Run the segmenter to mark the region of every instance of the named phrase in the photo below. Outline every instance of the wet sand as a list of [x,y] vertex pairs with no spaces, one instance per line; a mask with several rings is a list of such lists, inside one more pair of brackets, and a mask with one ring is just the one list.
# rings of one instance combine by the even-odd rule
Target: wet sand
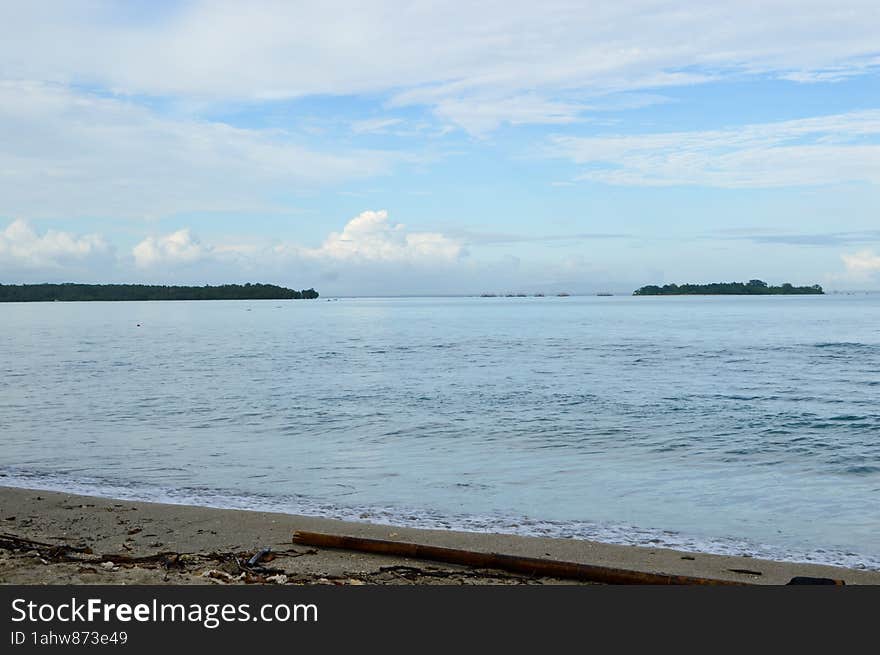
[[[129,501],[0,486],[0,583],[11,584],[422,584],[579,584],[573,581],[544,578],[411,559],[303,546],[291,542],[292,533],[297,530],[419,543],[454,548],[567,561],[653,573],[701,577],[757,584],[784,584],[797,575],[844,580],[848,584],[880,584],[880,572],[649,548],[611,545],[591,541],[403,528],[284,514]],[[268,547],[272,552],[251,567],[246,564],[253,555]]]

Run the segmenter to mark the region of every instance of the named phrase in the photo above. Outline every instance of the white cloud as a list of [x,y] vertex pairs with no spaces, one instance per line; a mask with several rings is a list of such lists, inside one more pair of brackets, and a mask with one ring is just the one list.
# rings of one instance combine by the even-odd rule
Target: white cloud
[[388,129],[400,124],[404,121],[398,118],[385,118],[383,119],[369,119],[351,122],[351,130],[356,134],[366,134],[370,133],[379,134],[386,133]]
[[278,208],[269,200],[280,191],[287,193],[331,183],[377,175],[388,170],[397,155],[374,151],[318,152],[300,145],[292,135],[282,130],[239,129],[222,123],[165,117],[134,103],[90,93],[76,92],[54,84],[0,81],[0,194],[3,213],[31,217],[81,216],[154,217],[189,211],[272,211]]
[[0,76],[18,79],[45,79],[68,83],[89,82],[124,93],[212,100],[260,100],[324,94],[337,95],[394,93],[398,102],[426,103],[446,118],[470,127],[478,113],[477,129],[502,121],[556,122],[569,119],[586,96],[699,82],[726,73],[769,74],[807,82],[863,73],[875,65],[880,32],[880,5],[874,0],[776,0],[772,2],[731,2],[720,0],[695,3],[649,0],[511,2],[499,0],[477,3],[415,2],[402,7],[396,0],[365,3],[204,0],[152,8],[148,16],[122,3],[96,1],[84,4],[6,3],[0,10]]
[[81,264],[95,258],[102,258],[111,254],[111,249],[103,237],[96,235],[77,236],[66,232],[49,230],[40,235],[26,222],[19,219],[12,222],[0,233],[0,266],[3,270],[16,269],[60,269],[66,266]]
[[146,237],[131,250],[137,266],[143,269],[154,268],[178,268],[196,263],[209,264],[223,263],[232,269],[239,268],[257,269],[261,267],[278,268],[295,263],[305,263],[311,266],[368,265],[400,264],[426,267],[456,262],[467,253],[459,241],[439,233],[408,230],[405,225],[389,221],[387,210],[362,212],[347,223],[341,232],[332,232],[318,248],[311,248],[295,243],[265,244],[249,243],[230,243],[216,244],[204,243],[187,228],[164,235]]
[[550,150],[554,156],[563,157],[588,168],[578,177],[610,184],[652,186],[697,185],[732,188],[756,188],[832,184],[852,181],[880,184],[880,145],[874,142],[880,133],[880,110],[870,110],[813,118],[751,125],[721,130],[586,137],[557,136],[552,139]]
[[210,255],[212,249],[201,244],[198,238],[192,236],[189,229],[185,228],[164,236],[156,237],[148,237],[133,247],[132,254],[138,267],[149,267],[159,265],[168,265],[187,264],[196,262]]
[[807,71],[797,71],[781,74],[779,79],[802,83],[817,83],[840,82],[864,73],[860,70],[840,69],[841,70],[829,69],[831,70]]
[[840,255],[843,261],[846,269],[846,277],[852,280],[865,281],[870,280],[875,274],[880,273],[880,256],[869,250],[865,250],[851,254],[846,254]]
[[307,256],[333,260],[352,260],[382,262],[404,262],[430,264],[439,261],[454,261],[464,254],[462,243],[438,233],[409,231],[404,224],[390,222],[386,210],[372,211],[368,210],[351,219],[339,233],[331,233],[320,248],[303,250]]
[[26,221],[18,220],[0,228],[0,281],[69,281],[105,283],[115,281],[148,283],[193,284],[258,281],[297,285],[316,286],[329,281],[349,293],[417,292],[421,289],[441,289],[454,278],[468,279],[466,271],[471,264],[461,240],[440,233],[414,230],[389,220],[387,210],[362,212],[347,222],[341,231],[330,233],[317,248],[294,242],[280,242],[251,235],[225,235],[202,239],[186,226],[169,233],[147,235],[131,248],[117,253],[100,234],[78,235],[51,230],[39,234]]
[[[552,124],[563,124],[576,122],[585,107],[575,103],[551,101],[540,97],[523,95],[503,98],[481,97],[445,98],[438,100],[434,111],[438,117],[460,126],[472,134],[479,135],[492,131],[504,123],[518,125],[531,123]],[[417,95],[412,94],[407,97],[397,98],[397,103],[414,102]]]

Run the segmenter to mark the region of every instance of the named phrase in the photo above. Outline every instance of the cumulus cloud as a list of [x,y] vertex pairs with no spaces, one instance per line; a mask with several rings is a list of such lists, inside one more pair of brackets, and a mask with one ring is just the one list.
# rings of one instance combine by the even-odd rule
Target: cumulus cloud
[[208,266],[221,263],[235,270],[281,269],[288,265],[307,265],[313,267],[320,267],[395,265],[400,264],[426,267],[454,263],[467,253],[459,241],[439,233],[408,230],[405,225],[391,222],[386,210],[373,211],[369,210],[359,214],[346,223],[341,232],[332,232],[319,247],[312,248],[296,243],[241,243],[205,243],[187,228],[163,235],[146,237],[131,250],[136,265],[141,269],[176,268],[198,263]]
[[428,263],[439,261],[453,261],[465,253],[461,243],[440,233],[408,231],[405,225],[389,221],[387,210],[368,211],[361,213],[349,221],[340,232],[331,233],[320,248],[303,251],[309,256],[337,260],[358,260],[362,261]]
[[657,186],[696,185],[730,188],[762,188],[830,184],[855,181],[880,184],[880,146],[876,142],[880,129],[880,110],[868,110],[813,118],[758,124],[719,130],[588,137],[557,136],[553,138],[549,149],[553,156],[569,158],[573,163],[587,167],[579,179],[619,185]]
[[142,267],[150,267],[158,265],[173,265],[194,263],[211,255],[213,248],[202,245],[199,239],[193,236],[188,228],[185,228],[164,236],[154,237],[148,237],[139,243],[131,250],[137,266]]
[[880,256],[869,250],[865,250],[856,253],[840,255],[845,265],[847,275],[850,279],[859,280],[870,280],[875,274],[880,273]]
[[106,257],[112,250],[103,237],[96,235],[88,235],[78,236],[67,232],[52,230],[39,234],[26,221],[18,219],[12,222],[0,233],[0,265],[5,269],[60,269],[66,266],[79,264],[98,257]]

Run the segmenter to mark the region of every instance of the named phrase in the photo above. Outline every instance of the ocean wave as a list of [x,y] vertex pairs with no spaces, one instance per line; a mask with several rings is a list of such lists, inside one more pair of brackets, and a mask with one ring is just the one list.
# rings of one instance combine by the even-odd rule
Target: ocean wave
[[815,348],[824,349],[828,348],[847,349],[857,349],[855,350],[869,349],[873,350],[880,349],[880,344],[872,344],[860,342],[817,342],[819,343],[808,344]]
[[[483,532],[552,538],[579,539],[628,546],[664,548],[688,552],[749,557],[787,562],[821,564],[863,570],[880,570],[880,555],[858,553],[839,548],[795,548],[759,542],[733,536],[721,537],[694,536],[674,531],[640,527],[622,523],[544,520],[533,517],[504,514],[485,516],[463,514],[449,515],[425,508],[331,504],[299,495],[242,494],[231,490],[198,487],[164,488],[101,478],[73,478],[58,474],[23,470],[0,469],[0,483],[9,486],[136,501],[285,513],[414,528]],[[860,467],[868,472],[880,471],[880,467]]]

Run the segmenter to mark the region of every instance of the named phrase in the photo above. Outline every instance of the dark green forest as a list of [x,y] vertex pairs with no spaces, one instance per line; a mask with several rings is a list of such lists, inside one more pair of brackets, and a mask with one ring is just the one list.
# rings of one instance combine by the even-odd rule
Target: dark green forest
[[149,301],[172,300],[293,299],[315,299],[319,297],[318,292],[313,289],[299,291],[269,284],[232,284],[216,286],[175,286],[128,284],[107,284],[95,285],[71,283],[53,284],[0,285],[0,302],[91,301]]
[[736,282],[701,284],[668,284],[661,287],[656,285],[648,285],[634,291],[633,295],[641,296],[670,295],[791,295],[824,294],[822,287],[818,285],[796,287],[788,283],[777,286],[771,286],[761,280],[754,279],[746,283]]

